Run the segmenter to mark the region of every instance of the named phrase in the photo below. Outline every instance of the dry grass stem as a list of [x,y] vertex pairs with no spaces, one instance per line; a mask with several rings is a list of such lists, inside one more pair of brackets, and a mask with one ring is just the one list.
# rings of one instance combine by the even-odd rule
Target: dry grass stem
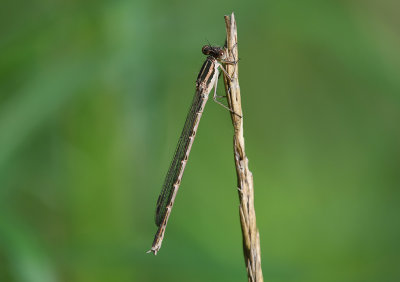
[[[227,63],[226,69],[231,79],[224,75],[225,88],[230,109],[235,113],[230,112],[234,128],[234,156],[237,175],[239,199],[240,203],[239,208],[240,218],[242,233],[244,257],[248,275],[248,280],[252,282],[258,282],[263,281],[261,264],[260,243],[259,234],[256,223],[256,216],[254,206],[254,200],[253,179],[252,174],[248,167],[248,159],[245,153],[245,146],[243,134],[243,116],[241,102],[240,90],[238,76],[238,64],[231,64]],[[228,61],[238,61],[237,28],[234,13],[229,16],[225,16],[226,27],[227,35],[226,46],[228,50]]]

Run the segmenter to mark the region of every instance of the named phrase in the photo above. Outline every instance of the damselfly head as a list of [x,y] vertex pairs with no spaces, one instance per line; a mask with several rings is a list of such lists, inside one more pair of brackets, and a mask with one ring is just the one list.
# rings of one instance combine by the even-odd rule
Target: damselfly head
[[202,52],[204,55],[208,55],[212,56],[218,60],[222,60],[225,59],[225,51],[222,47],[206,45],[202,47]]

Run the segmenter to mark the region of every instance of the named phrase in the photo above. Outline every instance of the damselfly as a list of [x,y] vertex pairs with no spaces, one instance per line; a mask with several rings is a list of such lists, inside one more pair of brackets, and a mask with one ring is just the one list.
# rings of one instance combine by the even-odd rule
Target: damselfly
[[170,214],[174,203],[175,198],[181,182],[183,174],[189,155],[198,127],[202,114],[212,88],[214,88],[214,95],[212,99],[226,108],[228,108],[217,100],[216,92],[219,73],[219,67],[228,76],[221,63],[235,63],[226,61],[226,52],[224,48],[206,45],[202,49],[202,53],[208,56],[201,68],[196,81],[196,91],[189,111],[172,161],[163,186],[157,202],[155,221],[158,228],[151,249],[147,252],[152,252],[156,255],[161,246],[168,220]]

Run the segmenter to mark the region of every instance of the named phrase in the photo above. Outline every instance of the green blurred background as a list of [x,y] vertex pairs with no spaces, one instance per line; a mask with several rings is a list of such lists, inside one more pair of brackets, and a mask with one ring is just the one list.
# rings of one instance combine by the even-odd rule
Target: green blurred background
[[0,281],[247,281],[241,243],[235,172],[232,153],[232,126],[228,112],[211,101],[207,105],[170,221],[162,249],[156,257],[144,253],[150,248],[156,228],[154,221],[155,204],[194,92],[194,83],[204,58],[200,48],[206,43],[223,44],[225,36],[224,15],[234,10],[238,25],[241,84],[247,152],[254,177],[257,217],[261,240],[263,270],[266,281],[400,281],[400,222],[399,218],[400,156],[400,22],[398,1],[160,1],[18,1],[4,0],[0,12]]

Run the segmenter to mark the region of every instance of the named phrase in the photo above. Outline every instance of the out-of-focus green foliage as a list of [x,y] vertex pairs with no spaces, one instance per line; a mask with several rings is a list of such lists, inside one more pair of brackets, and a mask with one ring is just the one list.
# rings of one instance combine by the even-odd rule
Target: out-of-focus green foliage
[[254,177],[257,217],[261,240],[264,281],[324,282],[329,281],[400,281],[400,222],[399,218],[400,158],[400,29],[398,1],[160,1],[18,1],[4,0],[0,12],[0,281],[52,282],[59,281],[247,281],[242,255],[235,173],[232,152],[232,129],[228,112],[211,101],[207,105],[170,221],[162,249],[157,257],[144,254],[150,247],[155,232],[154,213],[156,200],[194,91],[194,82],[204,58],[200,51],[203,44],[223,44],[225,35],[223,15],[235,10],[239,37],[240,73],[247,151]]

